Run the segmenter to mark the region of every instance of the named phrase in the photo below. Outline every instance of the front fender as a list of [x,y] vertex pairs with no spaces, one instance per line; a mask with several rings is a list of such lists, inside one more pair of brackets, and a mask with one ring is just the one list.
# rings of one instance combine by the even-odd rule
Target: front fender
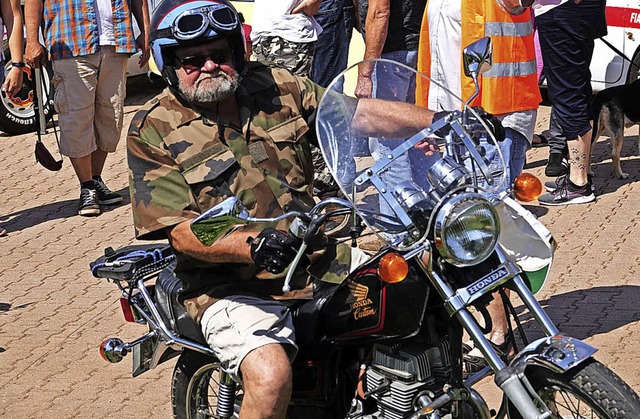
[[523,373],[526,367],[532,365],[544,367],[558,373],[562,373],[580,364],[590,358],[597,350],[597,349],[577,339],[563,335],[557,335],[552,337],[547,337],[539,339],[531,343],[515,356],[510,365],[519,373]]

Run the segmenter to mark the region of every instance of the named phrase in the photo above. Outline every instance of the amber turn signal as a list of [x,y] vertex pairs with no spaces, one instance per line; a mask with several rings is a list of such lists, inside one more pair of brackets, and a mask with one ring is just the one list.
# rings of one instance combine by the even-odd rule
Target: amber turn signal
[[389,253],[381,257],[378,268],[378,275],[384,282],[391,283],[398,283],[405,279],[409,270],[407,261],[400,255],[396,253]]
[[538,198],[542,193],[543,186],[541,181],[534,175],[527,173],[521,173],[515,180],[513,188],[514,194],[517,199],[524,202],[529,202]]

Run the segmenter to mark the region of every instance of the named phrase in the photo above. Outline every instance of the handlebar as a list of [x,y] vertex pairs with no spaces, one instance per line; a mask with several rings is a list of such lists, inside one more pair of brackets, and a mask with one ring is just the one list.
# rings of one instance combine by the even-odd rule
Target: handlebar
[[335,197],[331,197],[323,200],[316,204],[308,214],[308,218],[310,215],[310,220],[304,232],[304,236],[300,237],[296,235],[297,232],[290,231],[297,237],[302,239],[302,244],[297,253],[288,270],[282,290],[285,294],[291,290],[290,284],[294,273],[298,264],[304,255],[310,243],[314,240],[329,214],[319,214],[326,207],[332,205],[337,205],[352,209],[352,204],[348,201],[344,199]]

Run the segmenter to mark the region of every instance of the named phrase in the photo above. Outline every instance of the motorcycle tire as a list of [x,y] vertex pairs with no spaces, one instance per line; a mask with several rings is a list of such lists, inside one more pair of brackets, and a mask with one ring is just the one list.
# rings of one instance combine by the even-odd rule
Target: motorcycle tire
[[[183,419],[202,419],[216,417],[218,395],[220,368],[219,360],[209,356],[191,351],[185,351],[180,356],[174,369],[172,380],[172,405],[174,418]],[[236,395],[231,416],[228,418],[238,418],[241,402],[241,392],[236,391]]]
[[[552,418],[579,417],[595,417],[603,419],[640,418],[640,400],[635,392],[621,379],[612,371],[597,361],[591,360],[576,368],[560,374],[545,368],[529,368],[525,373],[536,392],[553,412]],[[506,417],[510,419],[520,419],[521,416],[510,403],[503,404],[496,418],[505,418],[504,413],[508,412]]]

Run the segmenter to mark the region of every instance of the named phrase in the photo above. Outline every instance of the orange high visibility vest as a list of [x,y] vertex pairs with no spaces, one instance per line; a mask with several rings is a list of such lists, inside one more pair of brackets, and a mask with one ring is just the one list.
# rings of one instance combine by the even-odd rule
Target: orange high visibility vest
[[[491,37],[493,48],[493,64],[491,70],[479,76],[480,92],[471,104],[473,106],[482,106],[486,111],[496,115],[518,111],[537,109],[541,99],[538,83],[534,42],[531,14],[527,11],[519,15],[511,15],[501,9],[495,0],[462,0],[462,26],[461,49],[473,42],[485,36]],[[423,17],[418,50],[418,70],[429,77],[431,66],[431,59],[427,11],[428,1]],[[420,106],[427,107],[428,103],[429,81],[418,76],[416,94],[416,103]],[[466,100],[474,93],[475,87],[471,78],[464,76],[464,69],[460,70],[462,99]]]

